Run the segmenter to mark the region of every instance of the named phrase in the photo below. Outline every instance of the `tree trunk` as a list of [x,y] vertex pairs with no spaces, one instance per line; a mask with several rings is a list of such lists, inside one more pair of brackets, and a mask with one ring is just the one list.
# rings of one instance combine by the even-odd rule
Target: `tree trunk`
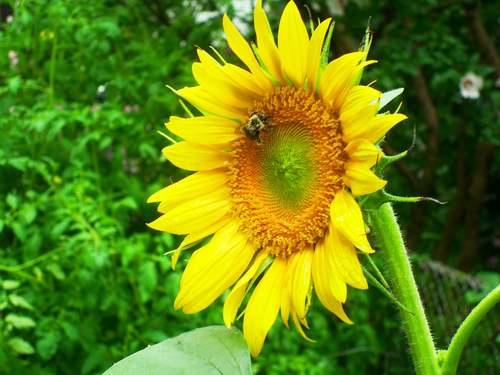
[[434,251],[434,258],[443,263],[447,263],[447,259],[449,255],[456,229],[463,217],[463,212],[465,207],[466,189],[465,147],[465,122],[461,121],[459,125],[458,138],[457,163],[457,193],[455,197],[455,201],[453,206],[449,211],[447,221],[443,233],[439,242]]
[[479,225],[481,209],[485,192],[487,185],[489,167],[494,153],[494,147],[491,143],[485,142],[480,142],[477,147],[474,168],[474,174],[470,185],[469,196],[466,203],[465,232],[464,240],[458,262],[458,267],[464,271],[470,271],[475,264],[478,257]]

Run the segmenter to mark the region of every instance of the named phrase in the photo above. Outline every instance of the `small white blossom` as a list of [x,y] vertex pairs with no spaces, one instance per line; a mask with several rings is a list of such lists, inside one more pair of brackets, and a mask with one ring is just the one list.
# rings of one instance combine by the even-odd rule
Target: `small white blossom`
[[18,65],[19,61],[17,53],[14,51],[10,50],[8,53],[8,57],[10,62],[11,67],[15,67]]
[[104,85],[99,85],[97,88],[97,94],[101,95],[105,93],[106,89],[106,86]]
[[478,99],[480,96],[480,91],[483,85],[483,79],[479,76],[473,73],[469,72],[461,78],[459,88],[460,86],[460,93],[463,98],[470,99]]

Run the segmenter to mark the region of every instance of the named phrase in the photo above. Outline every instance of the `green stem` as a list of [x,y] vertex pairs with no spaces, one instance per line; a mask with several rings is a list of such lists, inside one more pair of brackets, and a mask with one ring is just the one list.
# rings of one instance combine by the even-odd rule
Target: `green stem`
[[400,315],[403,323],[403,327],[406,332],[416,373],[422,375],[437,375],[439,370],[436,352],[430,330],[412,271],[411,266],[397,221],[394,212],[390,203],[385,203],[378,208],[369,212],[377,242],[385,259],[386,267],[390,276],[389,283],[394,294],[398,301],[411,311],[406,311],[400,308]]
[[58,40],[57,39],[58,35],[54,34],[53,42],[52,45],[51,58],[49,72],[49,100],[50,106],[52,106],[54,101],[54,83],[55,71],[57,55]]
[[500,286],[498,286],[485,297],[479,303],[470,313],[462,323],[451,341],[442,365],[442,375],[454,375],[456,372],[461,354],[465,345],[476,327],[484,317],[500,300]]
[[23,270],[31,267],[51,257],[57,253],[63,250],[62,248],[58,248],[43,254],[40,256],[21,264],[14,266],[5,266],[0,264],[0,271],[8,272],[12,273],[16,273]]

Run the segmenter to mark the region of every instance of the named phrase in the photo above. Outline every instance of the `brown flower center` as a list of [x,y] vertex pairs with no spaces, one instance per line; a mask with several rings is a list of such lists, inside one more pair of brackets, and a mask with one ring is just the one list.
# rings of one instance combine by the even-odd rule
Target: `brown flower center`
[[242,230],[247,232],[255,243],[276,256],[286,256],[292,253],[315,245],[326,233],[329,223],[329,208],[336,192],[343,188],[344,165],[347,159],[340,123],[336,114],[323,102],[312,94],[296,88],[282,87],[255,103],[250,112],[248,122],[242,126],[242,137],[233,143],[233,155],[231,163],[229,183],[234,204],[234,214],[242,220]]

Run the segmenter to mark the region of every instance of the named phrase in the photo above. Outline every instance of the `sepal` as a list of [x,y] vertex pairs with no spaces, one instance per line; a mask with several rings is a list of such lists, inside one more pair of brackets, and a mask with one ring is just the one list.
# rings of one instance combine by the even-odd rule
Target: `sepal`
[[387,166],[403,158],[408,154],[409,150],[409,149],[394,155],[389,156],[385,155],[380,158],[375,166],[375,173],[377,176],[381,176]]
[[[370,27],[371,20],[371,16],[368,20],[367,25],[365,32],[365,34],[360,44],[359,51],[363,51],[363,56],[361,61],[360,63],[366,62],[368,54],[370,50],[373,39],[373,32]],[[361,69],[358,75],[354,81],[355,86],[356,85],[360,82],[364,69]]]
[[383,294],[399,307],[403,310],[407,312],[412,315],[414,315],[414,313],[400,302],[392,293],[392,292],[383,286],[379,281],[379,280],[363,267],[363,270],[366,277],[369,283],[376,288]]
[[377,176],[382,176],[384,171],[387,166],[403,158],[408,155],[408,153],[412,150],[415,145],[416,137],[416,129],[414,126],[413,131],[413,133],[412,142],[408,149],[397,154],[389,156],[388,155],[384,155],[377,163],[375,167],[375,172]]
[[323,47],[321,54],[320,61],[320,68],[321,72],[328,64],[328,61],[331,42],[331,39],[333,34],[335,23],[336,22],[332,20],[331,24],[330,24],[328,32],[324,42]]
[[361,204],[364,208],[372,210],[377,209],[382,205],[386,203],[416,203],[423,202],[427,201],[442,205],[447,204],[447,202],[443,202],[431,197],[417,196],[399,196],[391,194],[383,190],[381,190],[367,197]]

